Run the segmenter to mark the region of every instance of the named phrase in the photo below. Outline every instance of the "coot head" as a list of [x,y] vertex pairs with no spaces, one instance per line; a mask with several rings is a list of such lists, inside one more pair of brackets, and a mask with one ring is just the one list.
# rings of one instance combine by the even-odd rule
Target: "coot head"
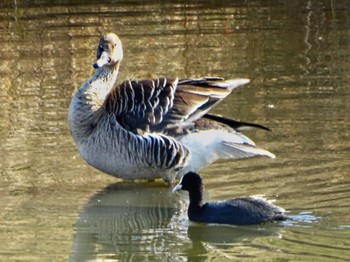
[[179,182],[173,189],[173,193],[180,190],[190,191],[197,190],[201,191],[203,190],[202,179],[199,174],[192,172],[188,172],[181,178]]

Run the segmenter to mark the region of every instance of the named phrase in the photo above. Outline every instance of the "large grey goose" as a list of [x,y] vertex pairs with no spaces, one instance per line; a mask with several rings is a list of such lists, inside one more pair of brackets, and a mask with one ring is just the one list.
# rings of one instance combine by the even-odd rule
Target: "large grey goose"
[[234,79],[226,80],[216,77],[205,77],[197,79],[159,78],[152,80],[130,80],[117,84],[118,71],[123,57],[122,44],[118,36],[112,32],[102,36],[99,42],[97,50],[97,60],[93,65],[96,70],[93,76],[80,87],[73,96],[69,109],[68,121],[70,130],[77,148],[85,161],[94,167],[110,175],[129,180],[162,178],[171,183],[176,177],[180,177],[189,171],[197,172],[211,163],[219,159],[232,159],[259,156],[275,157],[273,154],[256,146],[254,142],[238,131],[240,127],[253,126],[264,128],[260,125],[241,122],[207,113],[213,107],[238,87],[248,83],[249,79]]

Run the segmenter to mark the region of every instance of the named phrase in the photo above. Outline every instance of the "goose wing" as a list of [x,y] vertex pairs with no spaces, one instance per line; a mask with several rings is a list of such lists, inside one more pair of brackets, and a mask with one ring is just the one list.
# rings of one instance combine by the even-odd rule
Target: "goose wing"
[[160,78],[153,80],[145,80],[139,81],[133,80],[126,81],[115,87],[108,95],[106,101],[106,109],[109,113],[114,115],[121,126],[127,130],[137,133],[142,133],[150,131],[163,132],[174,127],[191,125],[195,121],[203,116],[214,106],[229,94],[233,89],[249,82],[249,79],[243,79],[225,80],[222,78],[206,77],[208,78],[190,79],[181,79],[183,80],[164,78]]
[[143,81],[129,80],[124,82],[112,89],[105,101],[107,113],[114,115],[121,126],[127,130],[136,133],[145,132],[149,131],[151,127],[162,122],[164,117],[173,106],[174,96],[178,83],[178,79],[159,78],[154,80],[141,80]]

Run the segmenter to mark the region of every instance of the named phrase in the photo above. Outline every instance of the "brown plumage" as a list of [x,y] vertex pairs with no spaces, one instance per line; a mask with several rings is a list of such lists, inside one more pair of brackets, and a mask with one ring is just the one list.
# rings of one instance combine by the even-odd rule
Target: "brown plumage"
[[274,157],[270,152],[259,148],[248,138],[234,129],[238,127],[255,125],[241,122],[215,115],[208,115],[208,111],[238,87],[248,83],[249,79],[236,79],[226,80],[216,77],[207,77],[196,79],[158,78],[151,80],[129,80],[118,84],[117,79],[120,64],[123,57],[122,45],[120,39],[113,33],[102,36],[97,49],[97,59],[93,66],[96,70],[95,74],[79,88],[73,97],[69,110],[69,126],[76,145],[83,158],[90,164],[100,170],[114,176],[127,179],[147,179],[161,177],[170,182],[178,175],[182,175],[188,171],[197,171],[216,160],[222,158],[226,159],[248,157],[259,155]]

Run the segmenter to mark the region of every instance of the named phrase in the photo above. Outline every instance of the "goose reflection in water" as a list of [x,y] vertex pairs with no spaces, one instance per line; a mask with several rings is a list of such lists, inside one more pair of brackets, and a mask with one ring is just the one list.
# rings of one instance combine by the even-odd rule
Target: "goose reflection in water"
[[[178,244],[179,226],[181,224],[179,211],[185,207],[185,202],[178,198],[174,198],[169,188],[162,182],[143,183],[141,184],[136,183],[120,182],[109,186],[92,196],[81,212],[75,225],[76,233],[75,233],[71,260],[76,261],[84,261],[102,256],[108,256],[113,253],[112,258],[127,261],[150,251],[159,252],[165,251],[173,246]],[[166,254],[160,254],[161,258],[166,259]]]
[[224,242],[227,248],[228,243],[238,242],[248,238],[252,239],[263,236],[279,236],[282,226],[269,226],[267,231],[258,226],[250,227],[210,226],[189,222],[185,212],[189,200],[184,196],[174,197],[170,189],[161,180],[150,183],[134,183],[122,182],[111,185],[96,193],[83,208],[75,225],[75,230],[70,261],[85,261],[99,258],[114,259],[122,261],[138,260],[148,256],[161,261],[168,261],[174,259],[174,253],[178,253],[189,257],[210,252],[210,247],[202,243],[212,243],[213,248],[220,247]]

